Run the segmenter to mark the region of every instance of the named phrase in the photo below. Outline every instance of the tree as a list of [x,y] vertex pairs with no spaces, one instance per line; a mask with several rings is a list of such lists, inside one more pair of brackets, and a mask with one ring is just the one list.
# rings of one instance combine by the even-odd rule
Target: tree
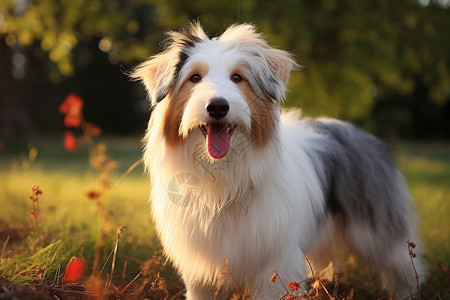
[[[421,110],[413,109],[418,105],[436,111],[440,108],[443,113],[437,116],[440,120],[447,119],[444,115],[450,104],[450,40],[444,36],[445,28],[450,28],[449,3],[442,1],[431,2],[410,0],[351,1],[315,0],[304,1],[294,0],[283,1],[257,0],[251,1],[238,1],[240,20],[256,23],[267,36],[271,43],[293,52],[304,69],[295,73],[291,81],[287,106],[300,106],[308,115],[327,115],[364,123],[369,127],[377,126],[381,130],[391,130],[406,118],[410,131],[421,126],[427,117],[418,116]],[[217,27],[225,27],[231,16],[238,18],[235,6],[219,1],[196,1],[196,6],[188,5],[186,1],[167,1],[162,20],[180,20],[184,22],[193,17],[199,17],[206,27],[217,33]],[[168,22],[169,27],[176,25]],[[375,113],[380,115],[370,116]]]
[[[385,130],[402,126],[411,133],[429,119],[447,120],[450,95],[450,40],[445,37],[445,31],[450,25],[448,1],[384,0],[377,1],[289,0],[284,1],[258,0],[217,1],[201,0],[135,0],[131,1],[87,0],[62,1],[42,0],[19,1],[5,0],[0,5],[0,38],[11,48],[22,53],[30,65],[34,60],[40,67],[45,61],[45,72],[52,83],[85,80],[79,76],[85,68],[93,63],[92,57],[100,57],[101,52],[112,65],[124,64],[128,66],[159,51],[158,43],[162,40],[164,30],[180,28],[193,19],[199,19],[212,36],[220,34],[232,22],[254,22],[273,45],[289,50],[304,67],[302,71],[295,72],[291,81],[287,105],[301,107],[308,115],[327,115],[359,122],[365,126]],[[23,80],[30,83],[30,69]],[[430,109],[434,114],[422,114]],[[22,8],[18,3],[27,3]]]
[[[110,64],[116,66],[116,73],[120,75],[119,63],[129,64],[133,61],[144,58],[154,52],[162,31],[154,23],[154,7],[145,1],[75,0],[71,1],[36,0],[24,1],[5,0],[0,3],[0,31],[2,67],[1,75],[9,80],[3,81],[0,107],[2,113],[0,133],[13,136],[15,132],[33,134],[31,128],[37,128],[36,122],[47,128],[54,128],[55,117],[49,119],[40,114],[30,114],[30,107],[41,111],[48,107],[46,103],[51,103],[52,108],[56,108],[59,102],[71,91],[67,87],[76,88],[79,84],[73,79],[89,68],[91,72],[88,77],[92,76],[92,66],[99,63],[92,60],[99,58],[99,50],[104,54],[100,61],[106,57]],[[103,105],[103,109],[119,100],[114,96],[109,99],[108,105]],[[84,84],[96,81],[101,85],[98,78],[89,78]],[[105,91],[104,99],[108,97],[111,91]],[[116,81],[109,76],[103,80]],[[108,69],[103,63],[101,68]],[[20,61],[14,57],[23,57]],[[125,119],[133,119],[130,115]],[[128,103],[131,108],[134,103]],[[17,131],[12,127],[22,129]],[[48,92],[50,85],[52,92]],[[81,87],[81,94],[85,89]],[[31,87],[36,90],[29,91]],[[134,101],[137,97],[131,97]]]

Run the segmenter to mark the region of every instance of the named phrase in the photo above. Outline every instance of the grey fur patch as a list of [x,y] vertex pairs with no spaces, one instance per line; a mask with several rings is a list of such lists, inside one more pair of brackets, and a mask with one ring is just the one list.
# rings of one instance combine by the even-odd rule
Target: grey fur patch
[[[275,79],[269,68],[260,70],[253,67],[251,61],[242,61],[241,63],[245,68],[246,77],[249,81],[249,82],[258,98],[264,101],[267,101],[267,96],[268,96],[276,101],[282,103],[283,99],[281,94],[280,96],[278,92],[281,88],[283,84]],[[257,59],[263,61],[263,58],[261,58],[255,53],[252,58],[253,60]]]
[[348,123],[336,120],[323,118],[303,121],[305,126],[323,135],[323,146],[321,152],[309,153],[310,157],[318,168],[317,171],[321,179],[326,195],[326,203],[328,211],[334,216],[340,217],[345,224],[353,224],[369,223],[375,232],[386,235],[386,238],[398,239],[408,235],[409,226],[408,220],[409,214],[408,199],[405,199],[406,191],[403,183],[403,179],[396,167],[389,148],[385,143],[375,137],[356,128]]
[[167,95],[173,87],[178,79],[181,70],[184,66],[186,62],[189,58],[189,50],[195,47],[196,44],[202,42],[202,39],[196,36],[191,33],[189,33],[188,29],[185,29],[182,34],[185,36],[179,40],[174,40],[172,47],[179,49],[178,60],[171,76],[173,79],[167,84],[158,84],[159,89],[156,92],[157,95],[156,100],[157,103],[163,100]]

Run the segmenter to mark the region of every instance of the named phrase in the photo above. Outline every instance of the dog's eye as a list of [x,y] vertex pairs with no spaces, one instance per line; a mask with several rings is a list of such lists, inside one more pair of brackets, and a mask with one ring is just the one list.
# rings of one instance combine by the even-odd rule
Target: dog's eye
[[202,78],[201,77],[199,74],[195,74],[193,75],[188,79],[191,81],[191,82],[196,83],[200,82]]
[[238,74],[236,73],[231,76],[231,80],[236,83],[240,82],[242,79],[242,77]]

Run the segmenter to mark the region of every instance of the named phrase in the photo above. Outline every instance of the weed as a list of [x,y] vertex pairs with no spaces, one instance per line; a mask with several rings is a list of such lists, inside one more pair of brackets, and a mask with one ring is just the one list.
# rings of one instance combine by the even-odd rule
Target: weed
[[36,233],[36,235],[41,244],[43,242],[41,234],[39,227],[38,214],[37,208],[39,195],[43,194],[42,190],[39,189],[39,186],[35,185],[33,185],[32,190],[32,194],[30,197],[31,201],[32,199],[33,208],[30,212],[30,215],[33,221],[33,223]]
[[[334,273],[334,288],[332,292],[333,296],[331,296],[329,289],[327,286],[327,280],[323,279],[320,273],[315,273],[310,264],[308,258],[305,258],[311,270],[312,278],[307,278],[299,282],[294,281],[290,281],[287,288],[280,276],[275,270],[272,270],[274,273],[270,280],[273,284],[278,279],[287,293],[280,299],[285,300],[304,299],[302,298],[311,299],[339,299],[337,296],[338,277],[339,279],[338,273]],[[309,285],[309,289],[302,288],[307,284],[308,281],[313,283]],[[302,289],[304,289],[304,291],[300,293],[297,292]],[[347,297],[346,299],[352,299]]]
[[417,257],[416,253],[415,253],[412,251],[416,248],[416,244],[413,242],[409,240],[407,241],[409,254],[411,262],[415,275],[416,284],[417,292],[417,298],[420,299],[421,297],[420,291],[419,276],[416,269],[413,259]]
[[[248,299],[249,297],[249,292],[246,293],[242,291],[236,279],[230,269],[228,264],[228,260],[225,256],[224,259],[224,260],[226,268],[221,272],[219,280],[223,280],[224,277],[228,275],[230,276],[234,284],[237,291],[234,296],[235,299],[237,300],[241,300]],[[218,291],[216,291],[214,298],[215,299],[218,295]]]

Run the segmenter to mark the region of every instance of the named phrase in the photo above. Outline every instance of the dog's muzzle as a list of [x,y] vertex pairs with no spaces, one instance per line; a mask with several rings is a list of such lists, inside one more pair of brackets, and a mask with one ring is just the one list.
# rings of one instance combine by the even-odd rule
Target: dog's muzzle
[[228,113],[230,107],[228,101],[222,98],[214,98],[207,104],[205,108],[209,116],[213,118],[215,121],[199,126],[202,133],[205,136],[208,152],[211,157],[217,159],[223,158],[229,152],[231,137],[236,127],[236,124],[231,124],[222,120]]

